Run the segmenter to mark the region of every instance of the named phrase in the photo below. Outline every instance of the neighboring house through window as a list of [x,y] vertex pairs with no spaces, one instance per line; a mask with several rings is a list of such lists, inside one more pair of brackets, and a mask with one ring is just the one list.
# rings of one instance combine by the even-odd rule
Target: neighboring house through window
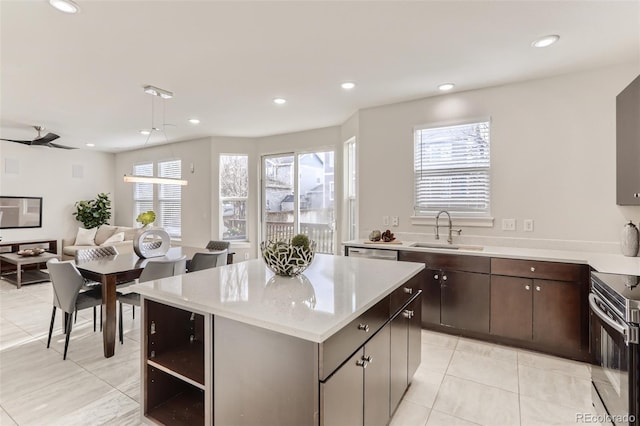
[[490,122],[487,120],[447,126],[423,126],[415,129],[414,161],[415,211],[416,216],[432,216],[443,210],[450,212],[453,217],[490,217]]

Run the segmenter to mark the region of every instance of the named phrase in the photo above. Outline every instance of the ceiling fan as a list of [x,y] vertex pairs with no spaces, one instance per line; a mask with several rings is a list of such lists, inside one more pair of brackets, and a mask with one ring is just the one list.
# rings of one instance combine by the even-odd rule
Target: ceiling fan
[[48,133],[43,137],[41,137],[41,132],[45,128],[41,126],[32,126],[38,132],[38,136],[33,140],[16,140],[6,139],[0,138],[0,140],[19,143],[32,146],[46,146],[51,148],[72,149],[78,149],[74,147],[70,147],[53,143],[52,142],[60,137],[59,135],[52,133]]

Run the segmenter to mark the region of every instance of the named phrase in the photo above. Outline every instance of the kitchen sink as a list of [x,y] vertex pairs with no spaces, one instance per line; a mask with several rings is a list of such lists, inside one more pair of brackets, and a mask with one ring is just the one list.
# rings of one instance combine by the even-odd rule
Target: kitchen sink
[[418,242],[411,245],[410,247],[425,248],[439,249],[452,250],[475,250],[479,251],[484,250],[482,246],[459,245],[451,244],[425,243]]

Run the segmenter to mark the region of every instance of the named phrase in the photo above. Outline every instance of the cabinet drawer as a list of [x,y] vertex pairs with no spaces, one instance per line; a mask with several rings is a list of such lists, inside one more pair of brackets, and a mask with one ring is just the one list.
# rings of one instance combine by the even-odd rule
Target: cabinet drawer
[[388,295],[375,305],[332,336],[323,343],[319,345],[319,379],[324,380],[382,327],[389,318],[390,297]]
[[584,275],[586,266],[578,264],[570,264],[555,262],[548,262],[525,260],[495,258],[491,258],[491,273],[494,275],[501,275],[540,279],[545,279],[563,281],[579,281]]
[[421,283],[425,278],[426,270],[424,270],[392,292],[390,296],[390,317],[391,317],[408,302],[413,297],[421,290]]

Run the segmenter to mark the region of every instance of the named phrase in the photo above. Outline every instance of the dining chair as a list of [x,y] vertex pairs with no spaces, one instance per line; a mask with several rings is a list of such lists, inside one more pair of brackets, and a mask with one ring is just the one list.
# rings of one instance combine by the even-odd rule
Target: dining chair
[[227,264],[227,255],[228,251],[226,249],[224,250],[207,252],[201,252],[195,253],[190,263],[189,267],[188,272],[193,272],[225,265]]
[[[98,246],[89,248],[77,250],[74,255],[75,263],[76,265],[105,257],[117,255],[119,254],[115,246]],[[85,278],[85,283],[82,289],[85,290],[92,290],[101,291],[101,283],[96,281],[90,280]],[[100,306],[100,329],[102,332],[102,306]],[[77,320],[77,313],[76,311],[74,322]]]
[[230,246],[230,242],[228,241],[220,241],[212,240],[207,244],[206,248],[210,250],[218,251],[222,250],[226,250],[228,251]]
[[[170,260],[164,259],[150,259],[145,266],[138,280],[139,283],[179,275],[186,273],[186,256],[184,255],[179,258]],[[135,306],[140,306],[140,298],[139,294],[134,292],[124,293],[119,292],[117,296],[119,303],[120,316],[119,325],[119,333],[120,343],[123,344],[123,303],[132,305],[132,309],[135,309]]]
[[85,282],[84,279],[74,264],[70,262],[61,262],[54,258],[47,262],[47,267],[53,287],[54,294],[52,314],[47,343],[47,348],[49,348],[52,335],[57,308],[61,309],[65,314],[65,330],[66,336],[64,349],[63,360],[66,360],[70,336],[72,329],[72,323],[73,313],[83,309],[93,307],[94,331],[96,330],[96,306],[101,305],[102,301],[101,292],[93,290],[82,291]]

